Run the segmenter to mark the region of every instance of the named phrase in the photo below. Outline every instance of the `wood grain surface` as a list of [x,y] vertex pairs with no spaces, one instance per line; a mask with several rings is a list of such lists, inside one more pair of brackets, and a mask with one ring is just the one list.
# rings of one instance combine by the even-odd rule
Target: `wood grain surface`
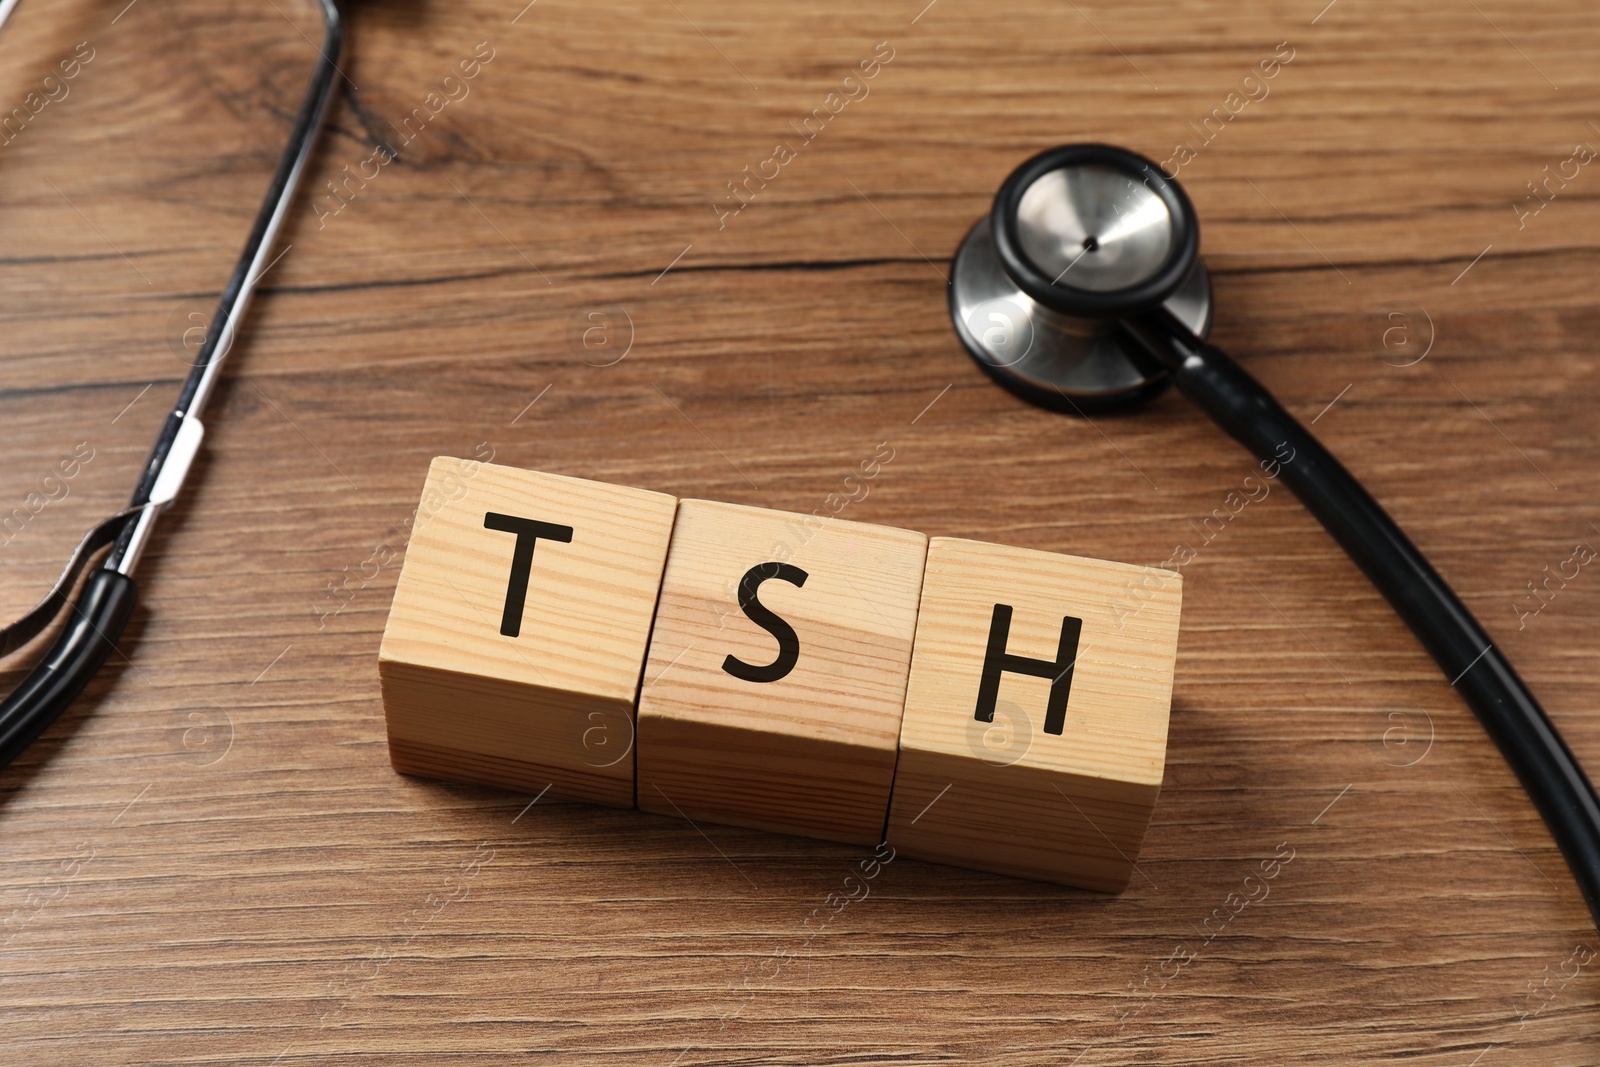
[[[345,83],[301,203],[213,405],[197,475],[145,557],[141,605],[114,661],[63,721],[0,778],[0,1058],[9,1064],[1180,1064],[1596,1064],[1600,992],[1596,931],[1543,825],[1484,733],[1393,613],[1285,490],[1229,508],[1255,464],[1177,396],[1093,423],[1032,410],[991,385],[959,348],[945,315],[947,258],[1012,166],[1043,146],[1095,138],[1168,159],[1179,141],[1217,288],[1216,340],[1239,356],[1371,486],[1486,623],[1591,768],[1600,767],[1596,674],[1600,574],[1576,563],[1600,538],[1596,348],[1600,170],[1576,161],[1600,141],[1600,24],[1578,0],[1063,2],[806,3],[406,0],[353,15]],[[872,850],[402,778],[386,757],[375,660],[409,516],[430,457],[492,449],[496,462],[703,498],[810,513],[887,440],[896,452],[845,519],[1156,566],[1190,544],[1166,778],[1133,885],[1116,898],[873,854]],[[185,331],[206,317],[241,245],[315,57],[316,15],[301,0],[28,0],[0,38],[0,116],[24,102],[83,40],[94,54],[0,150],[0,514],[28,514],[1,536],[0,602],[18,613],[42,591],[83,528],[121,505],[186,368]],[[1274,78],[1244,82],[1281,51]]]

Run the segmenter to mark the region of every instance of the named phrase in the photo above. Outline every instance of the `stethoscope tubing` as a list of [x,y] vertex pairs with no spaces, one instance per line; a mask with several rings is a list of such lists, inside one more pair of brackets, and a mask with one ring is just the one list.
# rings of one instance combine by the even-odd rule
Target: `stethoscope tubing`
[[1600,797],[1535,697],[1467,608],[1396,523],[1343,465],[1257,380],[1219,348],[1199,339],[1163,308],[1122,320],[1121,327],[1167,370],[1175,387],[1260,460],[1276,460],[1283,481],[1383,594],[1462,695],[1526,789],[1564,855],[1596,923],[1600,927]]
[[[319,58],[283,153],[196,360],[139,476],[128,511],[96,528],[86,542],[121,520],[110,551],[99,568],[91,569],[71,607],[71,617],[49,652],[0,704],[0,769],[8,765],[70,706],[113,651],[138,599],[137,585],[132,576],[160,513],[176,499],[200,446],[204,431],[200,418],[271,255],[279,231],[287,217],[330,104],[343,44],[343,23],[337,0],[318,0],[326,21]],[[38,612],[69,592],[81,561],[76,555],[57,587],[40,607],[6,631],[28,631]],[[0,26],[15,4],[15,0],[0,0]]]

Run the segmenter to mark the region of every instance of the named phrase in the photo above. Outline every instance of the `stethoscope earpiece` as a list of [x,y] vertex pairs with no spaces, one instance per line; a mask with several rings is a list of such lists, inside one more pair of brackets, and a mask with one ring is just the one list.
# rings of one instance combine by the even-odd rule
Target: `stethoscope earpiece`
[[1163,306],[1197,337],[1207,337],[1212,323],[1211,283],[1198,254],[1198,223],[1192,205],[1180,187],[1149,160],[1119,147],[1080,143],[1050,149],[1027,160],[1010,175],[997,193],[992,211],[971,229],[954,257],[949,307],[957,334],[980,367],[1017,396],[1051,409],[1087,413],[1126,407],[1157,395],[1168,383],[1168,375],[1116,326],[1117,319]]

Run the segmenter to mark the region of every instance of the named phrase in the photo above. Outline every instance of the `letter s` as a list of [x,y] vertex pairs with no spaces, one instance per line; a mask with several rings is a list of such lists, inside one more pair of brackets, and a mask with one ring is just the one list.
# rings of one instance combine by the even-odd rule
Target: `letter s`
[[730,654],[723,662],[723,670],[736,678],[757,683],[775,682],[787,676],[797,663],[800,649],[798,636],[788,623],[760,603],[758,593],[760,584],[772,577],[802,588],[809,576],[806,571],[787,563],[767,562],[751,567],[741,579],[738,592],[738,603],[749,619],[776,638],[779,648],[777,658],[770,664],[763,666],[747,664]]

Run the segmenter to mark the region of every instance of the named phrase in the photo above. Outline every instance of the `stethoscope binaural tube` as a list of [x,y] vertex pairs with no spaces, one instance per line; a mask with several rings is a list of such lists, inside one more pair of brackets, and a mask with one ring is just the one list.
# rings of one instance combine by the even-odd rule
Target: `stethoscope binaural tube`
[[[196,360],[144,466],[127,509],[101,522],[86,534],[51,592],[24,616],[0,629],[0,657],[23,646],[45,630],[69,604],[71,615],[50,651],[0,704],[0,770],[7,766],[66,710],[109,657],[137,602],[137,585],[132,576],[160,515],[178,496],[205,434],[200,418],[270,258],[277,233],[284,222],[322,126],[336,80],[343,41],[343,22],[338,0],[316,0],[324,19],[324,35],[317,63],[279,164]],[[105,560],[89,571],[75,600],[68,599],[93,558],[110,544]],[[15,5],[14,0],[0,0],[0,26]]]
[[[1590,781],[1536,699],[1470,612],[1391,517],[1333,455],[1250,374],[1202,336],[1210,318],[1199,327],[1172,298],[1198,270],[1198,225],[1186,195],[1149,160],[1109,146],[1068,146],[1042,153],[1020,166],[998,195],[990,227],[998,237],[992,252],[967,241],[958,254],[954,280],[981,274],[961,271],[961,258],[993,256],[1017,288],[1007,299],[982,290],[990,306],[1010,298],[1033,329],[1053,318],[1081,335],[1101,338],[1094,358],[1128,362],[1123,382],[1105,374],[1085,377],[1068,356],[1027,366],[1026,380],[1011,369],[1026,365],[1001,324],[987,333],[957,318],[958,333],[983,368],[1022,397],[1038,401],[1042,382],[1068,382],[1087,395],[1066,397],[1068,410],[1120,406],[1140,402],[1170,383],[1259,460],[1275,462],[1279,476],[1385,596],[1465,699],[1522,783],[1561,848],[1596,923],[1600,928],[1600,802]],[[1134,210],[1153,233],[1109,270],[1095,259],[1104,242],[1093,230],[1097,222],[1127,230]],[[1031,217],[1022,211],[1044,175],[1059,203],[1041,205],[1035,193]],[[1097,202],[1093,185],[1102,192],[1137,189],[1122,205]],[[951,310],[974,303],[970,295],[952,293]],[[1085,168],[1099,168],[1094,181],[1084,181]],[[1114,382],[1096,396],[1095,381]],[[1121,185],[1103,172],[1120,172]],[[1169,214],[1164,227],[1157,201]],[[1000,346],[982,344],[998,336]]]

